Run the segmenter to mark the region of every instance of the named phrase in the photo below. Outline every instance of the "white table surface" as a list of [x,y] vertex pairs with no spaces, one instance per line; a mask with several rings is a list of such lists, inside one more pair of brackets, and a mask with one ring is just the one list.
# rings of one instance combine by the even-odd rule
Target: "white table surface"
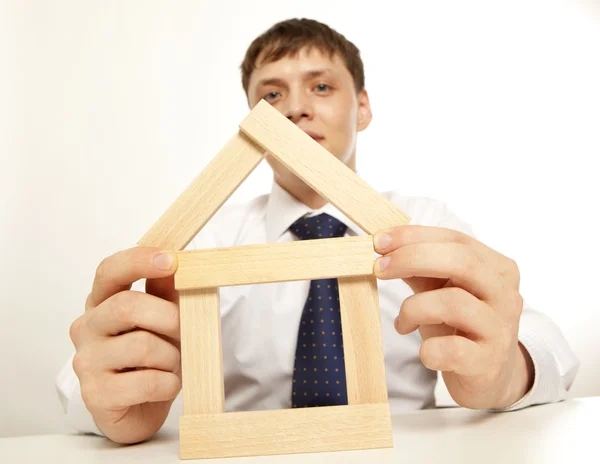
[[180,461],[178,430],[163,430],[148,442],[129,446],[117,445],[101,437],[77,435],[44,435],[0,438],[0,463],[106,463],[110,464],[133,463],[160,463],[193,462],[230,464],[249,463],[312,463],[367,463],[371,464],[388,463],[480,463],[541,463],[545,464],[579,462],[600,463],[600,397],[575,399],[555,404],[532,407],[518,411],[502,413],[488,413],[457,408],[419,411],[392,416],[394,441],[394,448],[387,449],[219,459],[207,459],[196,461]]

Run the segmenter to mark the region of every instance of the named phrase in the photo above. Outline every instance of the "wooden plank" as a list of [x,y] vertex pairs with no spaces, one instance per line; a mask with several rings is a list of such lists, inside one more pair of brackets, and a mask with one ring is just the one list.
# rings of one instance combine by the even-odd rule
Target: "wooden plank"
[[373,235],[381,230],[410,223],[410,219],[390,201],[375,190],[352,170],[294,124],[266,101],[261,100],[240,124],[240,129],[269,152],[318,193],[328,200],[366,232]]
[[178,252],[178,268],[174,277],[176,289],[185,289],[207,287],[213,287],[327,278],[342,276],[373,274],[373,268],[376,257],[372,236],[358,236],[278,243],[250,245],[198,250],[189,250]]
[[200,230],[213,216],[237,188],[248,176],[264,158],[264,150],[258,146],[242,133],[238,131],[228,142],[167,210],[162,215],[137,244],[141,246],[158,247],[167,249],[178,250],[184,249]]
[[180,459],[216,458],[301,453],[381,448],[393,448],[392,428],[388,404],[378,404],[343,406],[326,406],[310,408],[236,412],[228,413],[184,416],[180,417]]
[[220,413],[224,412],[224,386],[222,360],[221,329],[218,288],[188,290],[180,292],[180,310],[183,412],[186,415],[193,414]]
[[379,302],[377,288],[377,280],[375,276],[362,276],[358,277],[345,277],[338,279],[345,364],[348,399],[348,404],[384,403],[388,401],[384,355],[381,328]]

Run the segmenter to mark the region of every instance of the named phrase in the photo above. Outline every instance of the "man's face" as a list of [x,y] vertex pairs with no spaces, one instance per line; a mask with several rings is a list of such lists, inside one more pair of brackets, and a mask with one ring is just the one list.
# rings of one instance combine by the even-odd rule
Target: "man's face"
[[[274,62],[261,64],[259,56],[258,65],[250,77],[248,89],[248,100],[251,108],[262,99],[266,100],[284,115],[317,141],[331,153],[351,168],[355,170],[355,153],[357,132],[366,128],[371,120],[371,112],[366,91],[356,92],[352,76],[339,56],[335,55],[332,59],[315,48],[309,51],[305,47],[294,57],[286,57]],[[282,165],[269,156],[268,161],[279,178],[291,175]]]

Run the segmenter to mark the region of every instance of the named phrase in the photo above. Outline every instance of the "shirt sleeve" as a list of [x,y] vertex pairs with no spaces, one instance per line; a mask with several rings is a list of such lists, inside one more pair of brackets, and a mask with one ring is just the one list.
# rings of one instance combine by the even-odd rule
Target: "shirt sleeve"
[[532,359],[534,367],[534,383],[529,392],[522,398],[508,407],[500,410],[510,411],[524,408],[533,405],[561,401],[565,399],[579,368],[579,360],[573,352],[557,325],[546,315],[532,308],[525,302],[520,322],[519,333],[519,340],[528,352]]
[[79,381],[72,367],[73,354],[67,362],[63,366],[56,378],[55,384],[58,396],[62,405],[67,425],[77,432],[105,436],[97,426],[92,416],[84,404],[81,393]]
[[[580,363],[558,326],[544,313],[531,307],[525,300],[519,327],[518,338],[529,354],[533,362],[534,370],[534,379],[533,386],[525,396],[510,406],[494,411],[510,411],[524,408],[532,405],[557,402],[565,399],[578,371]],[[427,223],[432,225],[454,229],[476,238],[470,225],[457,217],[444,203],[429,199],[421,199],[430,202],[431,207],[425,209],[430,211]]]

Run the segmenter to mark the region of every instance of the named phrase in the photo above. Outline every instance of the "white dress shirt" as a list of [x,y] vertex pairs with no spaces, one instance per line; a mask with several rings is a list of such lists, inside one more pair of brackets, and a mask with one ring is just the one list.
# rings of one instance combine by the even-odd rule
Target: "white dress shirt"
[[[309,288],[309,280],[266,284],[220,287],[226,411],[269,410],[291,407],[292,376],[299,322]],[[316,211],[296,200],[274,181],[271,193],[260,196],[246,204],[224,205],[186,248],[208,248],[293,241],[296,237],[287,229],[297,219],[306,214],[328,213],[348,226],[346,237],[367,234],[330,203]],[[400,336],[394,329],[393,322],[405,298],[414,293],[401,279],[378,281],[382,334],[389,401],[392,413],[396,412],[435,407],[434,391],[438,373],[424,367],[419,358],[421,340],[418,331]],[[506,410],[519,409],[530,405],[563,400],[573,381],[580,363],[558,328],[547,316],[529,307],[526,301],[519,329],[519,339],[531,355],[535,370],[534,384],[529,393]],[[402,196],[393,191],[382,194],[411,218],[410,224],[451,228],[473,236],[469,226],[454,215],[444,203],[429,198]],[[57,377],[57,389],[65,410],[68,423],[78,431],[100,434],[82,400],[78,381],[69,359]],[[174,403],[167,422],[176,426],[182,408],[181,393]],[[138,282],[135,287],[143,288],[143,282]]]

